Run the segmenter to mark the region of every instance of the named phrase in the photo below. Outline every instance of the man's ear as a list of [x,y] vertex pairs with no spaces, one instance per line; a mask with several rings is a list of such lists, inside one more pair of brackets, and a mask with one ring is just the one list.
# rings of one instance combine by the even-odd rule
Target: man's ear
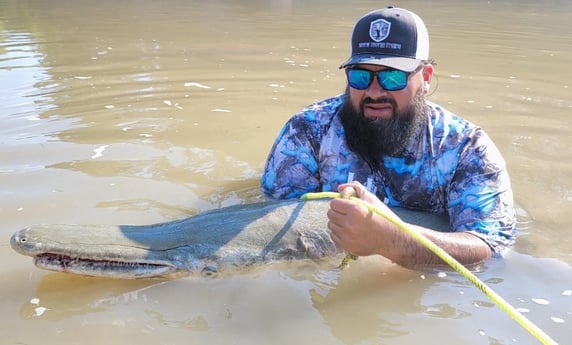
[[424,92],[426,93],[429,91],[433,74],[434,70],[433,66],[430,64],[426,64],[428,65],[425,65],[422,71],[422,73],[424,84]]

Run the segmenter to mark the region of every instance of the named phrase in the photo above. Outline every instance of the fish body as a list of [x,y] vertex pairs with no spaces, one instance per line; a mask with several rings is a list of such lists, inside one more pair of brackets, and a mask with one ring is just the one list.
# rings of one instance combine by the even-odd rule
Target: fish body
[[[327,225],[328,220],[326,214],[329,207],[329,200],[305,200],[265,202],[232,206],[208,211],[184,219],[149,225],[78,225],[74,224],[36,225],[17,231],[11,238],[11,247],[21,254],[33,257],[35,265],[44,269],[83,275],[133,279],[137,278],[168,277],[189,274],[211,276],[221,272],[232,272],[267,263],[309,259],[315,261],[334,258],[343,258],[344,253],[331,239]],[[395,213],[408,223],[418,224],[438,230],[447,231],[449,226],[447,217],[401,209],[392,209]]]

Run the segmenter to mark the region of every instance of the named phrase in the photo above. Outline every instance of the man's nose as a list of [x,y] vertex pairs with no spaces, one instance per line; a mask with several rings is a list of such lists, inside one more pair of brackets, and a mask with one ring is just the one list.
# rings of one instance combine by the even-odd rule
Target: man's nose
[[383,88],[379,83],[376,77],[374,79],[371,84],[366,91],[366,94],[373,99],[376,99],[383,96],[387,96],[388,92],[387,90],[383,89]]

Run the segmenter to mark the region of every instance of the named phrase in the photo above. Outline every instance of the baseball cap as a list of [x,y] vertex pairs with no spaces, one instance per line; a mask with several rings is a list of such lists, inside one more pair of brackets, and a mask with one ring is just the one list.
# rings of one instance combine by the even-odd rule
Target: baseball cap
[[354,26],[351,41],[351,57],[342,64],[340,68],[358,64],[372,64],[385,66],[409,72],[415,70],[423,60],[429,60],[429,39],[427,29],[421,18],[411,11],[390,6],[390,7],[370,12],[361,17]]

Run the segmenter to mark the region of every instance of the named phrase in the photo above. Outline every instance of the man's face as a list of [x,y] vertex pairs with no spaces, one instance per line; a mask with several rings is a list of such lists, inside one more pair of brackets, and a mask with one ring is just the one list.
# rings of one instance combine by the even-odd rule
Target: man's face
[[[388,120],[396,113],[403,110],[410,105],[417,93],[424,89],[424,80],[430,81],[433,70],[431,65],[426,65],[420,70],[409,75],[407,79],[407,85],[404,89],[395,91],[387,91],[381,86],[376,77],[367,88],[363,90],[359,90],[355,88],[349,87],[349,97],[355,111],[363,113],[364,116],[370,118],[378,118]],[[371,65],[365,64],[356,66],[360,69],[376,72],[389,69],[385,66]]]
[[[367,89],[359,90],[348,86],[346,93],[346,101],[340,112],[341,120],[345,130],[346,140],[350,149],[362,157],[370,166],[374,170],[378,169],[383,156],[398,156],[403,155],[408,144],[426,122],[424,94],[425,90],[424,85],[425,71],[423,68],[420,72],[410,74],[405,89],[394,91],[387,91],[380,86],[376,78]],[[378,71],[386,68],[382,66],[364,65],[358,68]],[[428,73],[432,73],[432,67]]]

